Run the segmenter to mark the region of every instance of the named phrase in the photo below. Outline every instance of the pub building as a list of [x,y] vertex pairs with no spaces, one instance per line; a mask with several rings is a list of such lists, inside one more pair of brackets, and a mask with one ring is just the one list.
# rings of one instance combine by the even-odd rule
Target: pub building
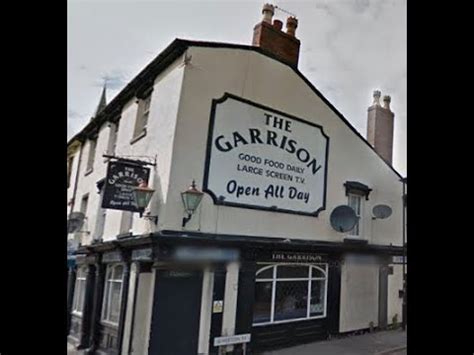
[[[275,16],[275,6],[264,4],[262,20],[254,27],[252,45],[175,40],[107,104],[104,90],[97,111],[88,124],[68,142],[68,347],[81,354],[183,354],[254,353],[325,339],[342,334],[383,328],[402,322],[402,265],[394,260],[402,256],[403,198],[402,178],[392,166],[394,114],[390,108],[390,97],[375,91],[368,113],[367,137],[363,137],[298,69],[300,41],[296,36],[297,18],[288,16],[285,27]],[[340,205],[350,206],[355,215],[350,230],[336,230],[331,222],[332,212]],[[373,206],[388,205],[393,213],[384,219],[373,216]]]

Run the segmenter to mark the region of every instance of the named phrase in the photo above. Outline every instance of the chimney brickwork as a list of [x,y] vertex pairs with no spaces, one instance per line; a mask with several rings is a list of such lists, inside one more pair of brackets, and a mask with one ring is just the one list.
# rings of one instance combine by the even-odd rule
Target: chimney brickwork
[[278,20],[271,22],[274,12],[274,6],[269,4],[265,4],[262,11],[263,17],[262,21],[254,27],[254,31],[252,45],[257,46],[274,55],[281,60],[293,66],[297,66],[299,57],[300,41],[295,36],[298,20],[294,17],[288,17],[286,25],[286,33],[281,30],[282,26],[282,22]]
[[390,103],[391,99],[390,96],[384,96],[383,101],[384,103],[382,107],[380,104],[380,98],[381,94],[380,91],[374,91],[373,96],[374,100],[372,105],[368,109],[367,134],[367,140],[382,157],[387,163],[392,164],[393,146],[394,120],[394,114],[390,108]]

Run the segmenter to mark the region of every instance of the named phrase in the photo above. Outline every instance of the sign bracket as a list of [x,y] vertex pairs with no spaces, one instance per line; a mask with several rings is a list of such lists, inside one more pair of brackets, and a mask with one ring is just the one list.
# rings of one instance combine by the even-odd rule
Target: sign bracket
[[[147,165],[156,166],[156,161],[157,157],[155,155],[154,157],[148,156],[120,156],[105,154],[103,154],[103,157],[106,158],[111,159],[122,162],[139,165],[143,166]],[[137,158],[143,158],[149,160],[149,161],[135,159]]]

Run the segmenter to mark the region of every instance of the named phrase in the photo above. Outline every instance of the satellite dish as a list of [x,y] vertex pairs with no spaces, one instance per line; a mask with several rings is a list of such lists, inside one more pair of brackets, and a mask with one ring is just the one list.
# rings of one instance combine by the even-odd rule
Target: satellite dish
[[73,233],[78,231],[82,228],[84,221],[85,217],[84,213],[80,212],[72,212],[69,217],[68,221],[67,230],[68,228],[68,233]]
[[392,212],[391,206],[380,204],[375,206],[374,205],[372,212],[375,220],[376,219],[385,219],[391,216]]
[[345,205],[340,205],[333,210],[330,216],[330,221],[331,225],[336,231],[341,232],[347,232],[353,229],[357,223],[358,219],[354,210],[354,209],[349,206]]

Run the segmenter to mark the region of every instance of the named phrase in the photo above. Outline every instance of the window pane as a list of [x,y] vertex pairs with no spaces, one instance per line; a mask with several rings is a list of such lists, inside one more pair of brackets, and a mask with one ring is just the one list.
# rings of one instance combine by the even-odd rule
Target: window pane
[[281,265],[277,266],[277,278],[305,278],[309,277],[309,268],[308,266],[290,265],[279,266]]
[[272,293],[272,282],[257,282],[255,286],[255,295],[254,308],[253,323],[262,323],[270,321],[271,303]]
[[312,273],[311,277],[314,278],[324,278],[326,276],[324,272],[321,269],[325,270],[325,266],[323,265],[321,265],[320,268],[312,267]]
[[122,280],[123,270],[123,266],[119,265],[114,268],[114,274],[113,279],[116,280]]
[[121,288],[121,283],[113,282],[110,287],[111,293],[111,297],[110,312],[109,321],[116,323],[118,323],[120,310],[120,304],[121,302],[120,298]]
[[325,281],[321,280],[313,281],[312,280],[311,291],[310,314],[310,316],[314,316],[323,315],[324,312]]
[[276,292],[274,316],[274,321],[301,318],[306,318],[307,314],[308,281],[277,281],[276,286]]
[[79,300],[78,307],[78,311],[81,312],[83,311],[85,295],[85,280],[80,280],[79,286],[80,284]]
[[264,270],[265,271],[257,272],[256,278],[259,279],[272,279],[273,277],[273,273],[274,267],[269,268]]
[[151,99],[151,95],[146,98],[145,98],[143,103],[144,105],[144,112],[148,112],[150,107]]
[[103,296],[103,302],[102,315],[102,319],[106,319],[108,318],[109,304],[109,298],[110,286],[110,282],[106,281],[105,288]]
[[142,128],[145,128],[147,125],[148,121],[148,117],[149,113],[148,112],[144,114],[142,120]]

